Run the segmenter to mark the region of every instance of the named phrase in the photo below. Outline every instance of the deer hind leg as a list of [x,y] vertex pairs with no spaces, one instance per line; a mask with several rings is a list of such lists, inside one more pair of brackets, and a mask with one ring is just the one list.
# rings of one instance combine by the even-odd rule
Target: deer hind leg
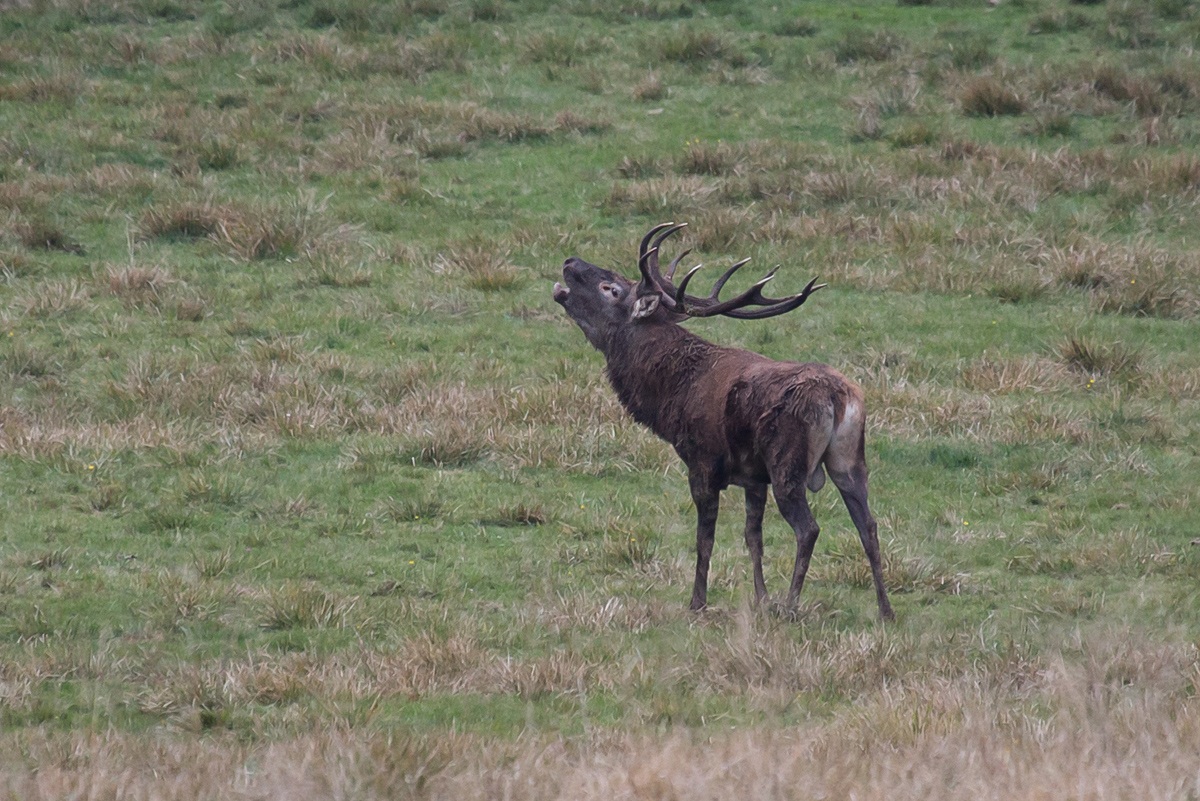
[[767,594],[763,573],[762,561],[763,557],[763,538],[762,527],[767,495],[767,484],[755,484],[745,487],[746,513],[746,522],[744,536],[752,564],[756,603],[761,603],[766,600]]
[[803,586],[813,551],[819,535],[819,527],[811,512],[807,499],[803,481],[776,483],[775,488],[776,501],[782,515],[792,528],[796,536],[797,548],[793,574],[787,598],[787,604],[790,608],[795,606]]
[[870,510],[868,502],[868,475],[865,463],[860,461],[844,472],[830,469],[830,477],[838,488],[858,533],[870,565],[881,619],[894,620],[894,613],[891,607],[884,584],[876,522]]

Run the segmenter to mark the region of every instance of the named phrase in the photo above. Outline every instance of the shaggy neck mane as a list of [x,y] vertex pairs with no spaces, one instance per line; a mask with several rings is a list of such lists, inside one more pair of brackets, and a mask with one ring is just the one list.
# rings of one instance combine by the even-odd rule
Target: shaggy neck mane
[[607,376],[623,406],[636,421],[646,426],[668,442],[676,443],[681,427],[680,413],[682,405],[692,393],[697,378],[707,372],[719,348],[675,324],[665,323],[646,323],[628,327],[604,349],[607,365]]

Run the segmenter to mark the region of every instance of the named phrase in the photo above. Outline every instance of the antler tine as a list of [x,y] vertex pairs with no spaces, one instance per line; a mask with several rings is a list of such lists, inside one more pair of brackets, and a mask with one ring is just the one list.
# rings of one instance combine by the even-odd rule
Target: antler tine
[[[709,294],[711,299],[716,300],[721,290],[732,275],[743,266],[752,260],[748,257],[732,265],[715,283],[712,292]],[[774,271],[770,274],[773,275]]]
[[675,292],[674,300],[678,306],[689,300],[694,301],[700,301],[703,299],[695,298],[685,298],[686,289],[693,276],[702,268],[703,264],[697,264],[687,272]]
[[[704,308],[719,304],[719,293],[732,275],[752,259],[746,258],[732,265],[715,283],[709,295],[705,298],[685,295],[687,285],[702,265],[698,264],[687,273],[675,292],[675,299],[678,304],[689,302],[695,308]],[[746,297],[753,297],[754,293],[774,277],[775,270],[773,270],[739,298]]]
[[651,229],[642,240],[639,250],[639,269],[641,273],[643,283],[648,288],[656,289],[669,296],[672,289],[669,280],[663,278],[659,269],[658,262],[659,249],[664,240],[677,231],[685,227],[687,223],[662,223]]
[[679,265],[686,256],[692,252],[688,249],[682,252],[674,258],[668,266],[668,269],[664,277],[668,281],[673,280],[674,275]]
[[[715,302],[715,298],[710,300],[688,298],[689,303],[684,310],[689,317],[706,317],[722,315],[739,319],[763,319],[787,313],[797,308],[805,302],[812,293],[824,287],[826,284],[817,284],[814,277],[799,294],[790,297],[775,299],[765,297],[762,293],[762,289],[776,274],[773,270],[747,290],[736,297],[720,303]],[[749,310],[744,310],[745,306],[760,306],[764,308]]]
[[661,223],[653,227],[642,239],[638,250],[639,260],[645,256],[650,246],[650,242],[656,234],[664,229],[676,225],[672,222]]

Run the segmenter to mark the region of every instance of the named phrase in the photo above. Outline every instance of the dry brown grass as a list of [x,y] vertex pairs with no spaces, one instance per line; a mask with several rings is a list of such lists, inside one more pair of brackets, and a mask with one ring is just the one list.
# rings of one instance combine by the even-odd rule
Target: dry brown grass
[[110,266],[105,269],[104,283],[108,292],[122,301],[127,307],[159,306],[164,300],[169,289],[177,282],[166,269],[156,266],[145,267],[131,264],[123,267]]
[[290,203],[278,206],[266,204],[258,208],[248,209],[229,219],[220,219],[215,238],[237,257],[249,261],[314,255],[323,251],[334,250],[358,242],[358,228],[350,224],[334,222],[326,213],[328,198],[318,198],[311,192],[298,194]]
[[959,102],[964,114],[971,116],[981,116],[990,117],[1020,114],[1027,110],[1028,104],[1007,82],[1000,78],[989,76],[985,76],[970,80],[963,89],[959,97]]
[[461,282],[474,289],[492,291],[512,289],[519,285],[520,274],[516,266],[511,263],[511,252],[497,249],[495,243],[480,239],[471,239],[455,243],[448,243],[447,247],[434,258],[431,269],[434,273],[445,276],[455,283]]
[[217,236],[223,228],[229,225],[237,214],[233,208],[218,203],[211,199],[169,201],[165,204],[149,206],[143,213],[136,228],[140,238],[193,239]]
[[631,94],[634,99],[641,102],[652,102],[661,100],[668,96],[669,90],[658,72],[651,71],[632,88]]
[[[1200,200],[1200,165],[1188,154],[1146,151],[1136,157],[1106,149],[1034,151],[945,143],[939,160],[919,151],[886,165],[818,155],[796,148],[753,142],[733,146],[690,141],[674,165],[676,175],[663,176],[661,162],[628,154],[615,168],[625,180],[614,182],[602,206],[608,214],[685,215],[698,221],[693,235],[708,238],[699,247],[725,252],[734,240],[789,248],[810,243],[823,249],[825,276],[863,288],[988,294],[1004,302],[1025,303],[1058,293],[1085,293],[1098,312],[1187,319],[1200,312],[1200,301],[1190,287],[1200,280],[1200,262],[1144,239],[1118,239],[1084,227],[1054,236],[1040,236],[1011,225],[1012,214],[1028,215],[1065,194],[1110,198],[1098,217],[1116,219],[1130,209],[1148,206],[1186,217]],[[882,259],[876,245],[890,246]]]
[[86,89],[86,82],[81,74],[60,70],[47,75],[36,75],[18,79],[0,86],[0,100],[14,102],[44,103],[48,102],[69,103],[74,102]]
[[[712,798],[794,799],[797,787],[819,797],[1034,799],[1175,799],[1200,792],[1194,767],[1200,759],[1200,714],[1191,688],[1197,674],[1197,650],[1190,644],[1145,643],[1129,631],[1101,631],[1066,637],[1062,654],[1033,662],[1018,651],[1000,652],[962,673],[915,684],[904,677],[914,668],[909,644],[875,632],[852,633],[816,648],[801,645],[781,652],[766,628],[748,619],[731,624],[727,642],[711,651],[707,677],[729,690],[780,700],[795,687],[827,684],[819,669],[831,665],[861,688],[860,701],[831,716],[786,729],[727,729],[717,724],[661,733],[592,731],[569,739],[545,732],[506,742],[442,731],[419,735],[347,725],[267,743],[249,743],[215,733],[201,737],[187,733],[186,715],[175,733],[155,735],[55,732],[36,729],[5,735],[0,760],[0,797],[33,801],[74,796],[178,799],[391,798],[413,794],[429,799],[516,797],[591,799]],[[219,722],[234,686],[238,698],[286,705],[303,696],[311,677],[338,674],[304,655],[227,667],[212,676],[178,674],[172,686],[194,688],[178,700]],[[413,685],[407,675],[435,677],[436,686],[447,686],[471,671],[473,642],[406,645],[392,662],[373,662],[374,681],[397,692]],[[565,699],[583,691],[595,669],[569,655],[518,665],[499,661],[488,670],[493,688],[532,697],[547,690]],[[29,688],[14,675],[3,682],[5,697],[19,704]],[[673,714],[667,698],[658,700],[659,712]]]

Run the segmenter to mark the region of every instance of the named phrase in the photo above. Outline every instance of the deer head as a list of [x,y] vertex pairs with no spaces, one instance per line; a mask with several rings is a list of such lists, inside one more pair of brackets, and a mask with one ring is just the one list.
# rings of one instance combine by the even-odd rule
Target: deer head
[[716,281],[710,294],[704,297],[686,294],[687,287],[702,265],[693,266],[675,286],[673,281],[678,266],[690,251],[682,251],[669,265],[664,275],[659,266],[659,249],[669,236],[684,228],[687,224],[663,223],[652,228],[642,239],[639,247],[638,262],[641,279],[636,282],[575,257],[568,258],[563,264],[563,281],[554,285],[553,297],[584,332],[590,342],[601,351],[619,333],[631,325],[655,323],[678,323],[694,317],[726,316],[741,319],[764,319],[789,312],[803,304],[812,293],[823,287],[813,278],[798,295],[776,299],[765,297],[761,290],[775,275],[774,269],[740,295],[723,301],[718,296],[732,275],[750,261],[746,258],[734,264]]

